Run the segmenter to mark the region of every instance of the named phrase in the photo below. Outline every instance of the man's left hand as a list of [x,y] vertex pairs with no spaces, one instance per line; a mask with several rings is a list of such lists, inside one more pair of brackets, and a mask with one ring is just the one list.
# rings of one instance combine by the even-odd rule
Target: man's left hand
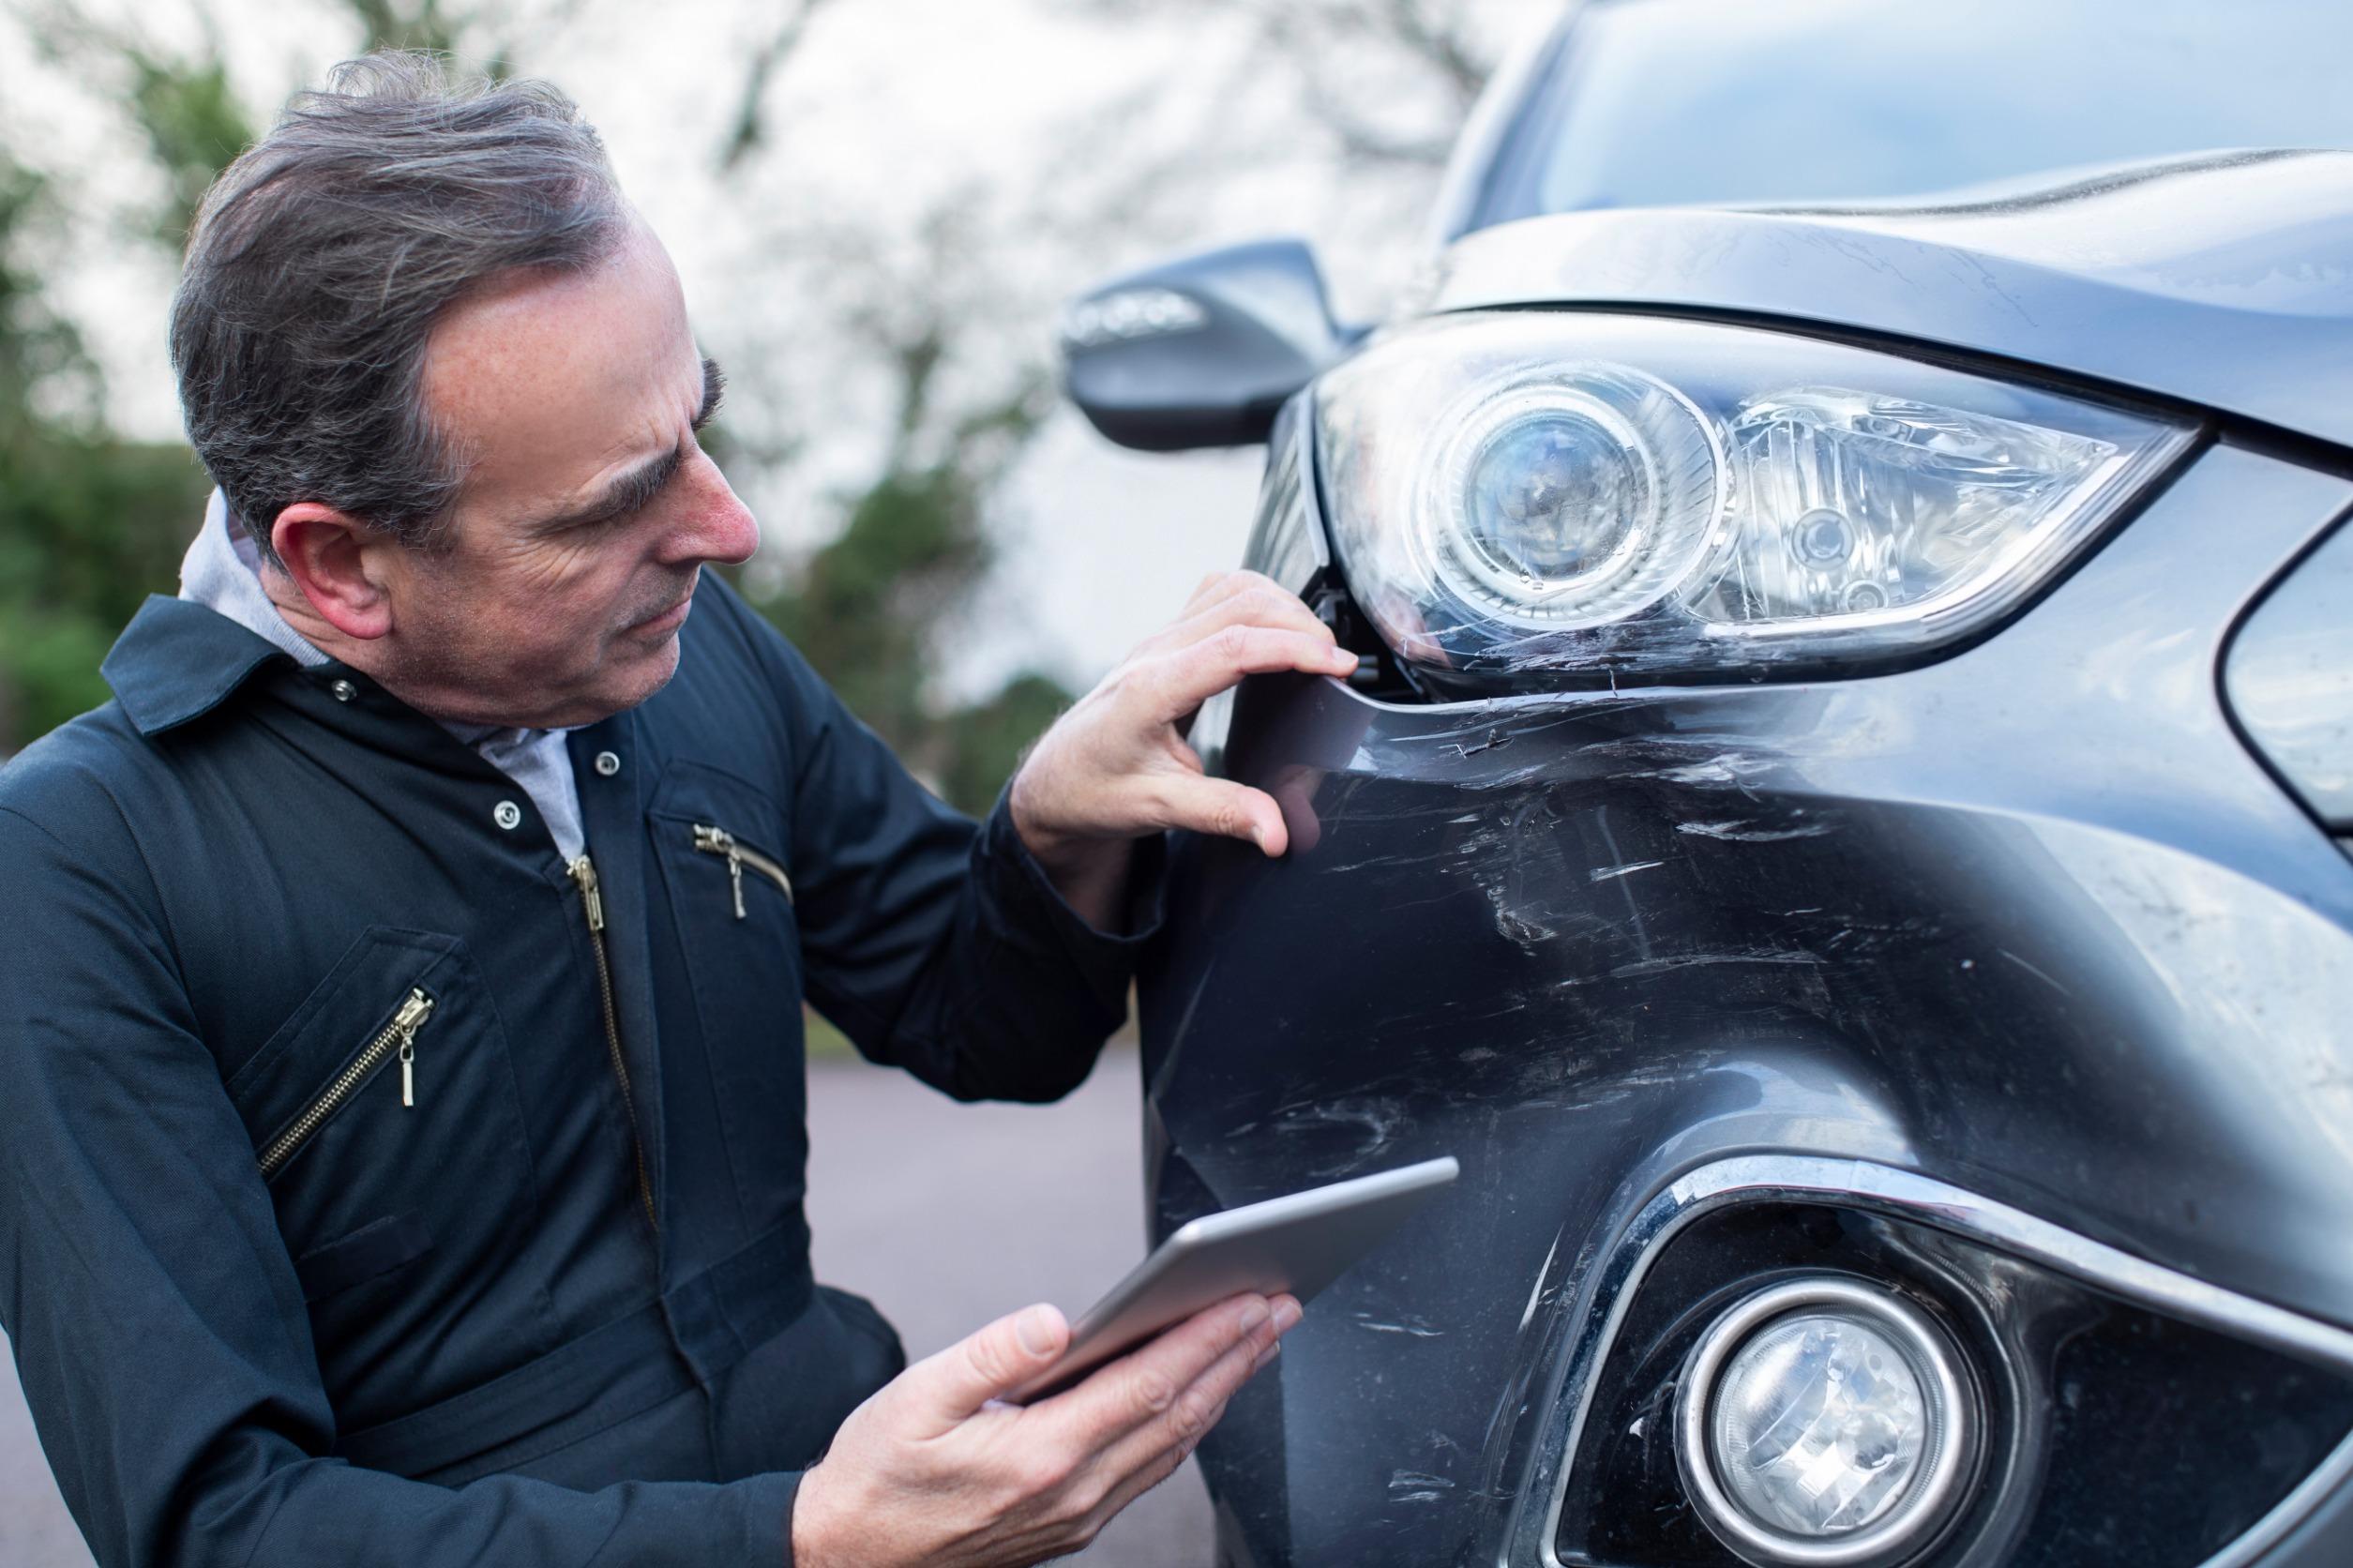
[[1291,671],[1339,677],[1353,671],[1357,661],[1299,598],[1257,572],[1214,573],[1199,586],[1172,626],[1144,641],[1052,726],[1033,748],[1014,780],[1010,807],[1020,837],[1073,908],[1099,928],[1114,929],[1135,837],[1172,827],[1247,839],[1271,857],[1284,854],[1290,840],[1282,811],[1266,792],[1210,776],[1181,731],[1204,701],[1252,673]]

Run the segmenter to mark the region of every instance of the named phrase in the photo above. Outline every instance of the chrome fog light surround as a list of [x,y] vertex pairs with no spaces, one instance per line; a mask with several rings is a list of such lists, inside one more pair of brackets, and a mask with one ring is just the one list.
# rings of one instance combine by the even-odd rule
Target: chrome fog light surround
[[[1957,1347],[1925,1314],[1892,1292],[1850,1278],[1823,1276],[1791,1281],[1757,1291],[1723,1314],[1701,1336],[1685,1365],[1677,1397],[1676,1450],[1684,1484],[1704,1522],[1728,1548],[1763,1568],[1890,1568],[1931,1545],[1952,1515],[1973,1470],[1982,1425],[1973,1386]],[[1883,1408],[1867,1413],[1890,1440],[1911,1440],[1914,1469],[1856,1526],[1807,1534],[1765,1518],[1725,1474],[1719,1403],[1743,1374],[1773,1375],[1742,1360],[1753,1349],[1786,1349],[1792,1331],[1809,1320],[1853,1329],[1848,1353],[1894,1353],[1900,1364],[1882,1367]],[[1829,1483],[1820,1470],[1837,1460],[1819,1455],[1800,1486]],[[1918,1415],[1915,1428],[1906,1433],[1889,1410]]]

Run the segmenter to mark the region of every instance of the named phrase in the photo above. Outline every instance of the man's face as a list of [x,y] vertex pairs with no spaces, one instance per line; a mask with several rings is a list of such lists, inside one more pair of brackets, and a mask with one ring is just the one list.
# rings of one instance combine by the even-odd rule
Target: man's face
[[716,380],[695,349],[678,280],[659,242],[638,224],[617,255],[585,274],[520,277],[453,306],[430,339],[423,377],[425,403],[470,465],[442,548],[382,553],[393,633],[378,645],[381,678],[414,706],[445,720],[548,728],[585,725],[646,700],[671,678],[679,661],[679,637],[703,562],[743,562],[758,545],[757,525],[695,437],[716,400]]

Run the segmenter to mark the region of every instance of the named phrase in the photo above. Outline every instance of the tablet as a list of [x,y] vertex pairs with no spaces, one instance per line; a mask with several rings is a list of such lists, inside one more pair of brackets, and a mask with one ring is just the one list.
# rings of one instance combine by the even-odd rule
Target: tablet
[[1067,1351],[1055,1364],[1005,1398],[1021,1403],[1049,1396],[1202,1309],[1237,1294],[1289,1292],[1304,1304],[1344,1272],[1458,1174],[1457,1161],[1444,1157],[1201,1216],[1180,1228],[1075,1323]]

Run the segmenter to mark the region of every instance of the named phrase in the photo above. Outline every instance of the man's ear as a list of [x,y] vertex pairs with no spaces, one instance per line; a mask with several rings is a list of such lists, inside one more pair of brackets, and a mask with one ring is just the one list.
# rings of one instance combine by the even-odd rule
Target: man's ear
[[317,613],[341,634],[359,640],[377,640],[392,630],[391,602],[383,567],[383,553],[393,542],[343,512],[322,504],[306,502],[290,505],[279,513],[271,527],[271,543],[285,569]]

